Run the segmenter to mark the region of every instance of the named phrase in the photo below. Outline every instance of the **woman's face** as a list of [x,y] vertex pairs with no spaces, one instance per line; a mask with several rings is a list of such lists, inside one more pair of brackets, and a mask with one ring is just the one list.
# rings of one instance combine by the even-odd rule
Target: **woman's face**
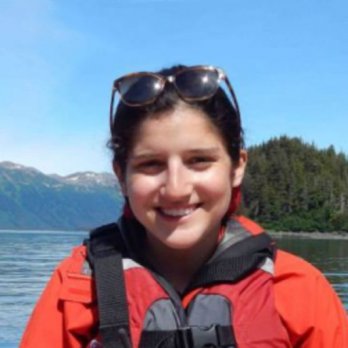
[[[138,220],[146,228],[149,240],[153,240],[173,249],[187,249],[209,237],[215,241],[223,217],[228,209],[231,198],[232,187],[239,184],[238,180],[244,172],[245,161],[241,159],[241,164],[238,168],[234,167],[219,133],[201,111],[187,107],[181,106],[173,110],[145,120],[140,126],[135,136],[135,143],[129,155],[124,177],[119,177],[124,195],[128,197],[131,209]],[[236,177],[236,169],[240,172]]]

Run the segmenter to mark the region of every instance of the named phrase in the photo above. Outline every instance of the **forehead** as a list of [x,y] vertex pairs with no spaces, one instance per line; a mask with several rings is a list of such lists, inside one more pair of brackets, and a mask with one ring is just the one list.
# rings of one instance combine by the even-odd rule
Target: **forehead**
[[173,110],[155,114],[144,120],[139,126],[135,134],[132,150],[136,152],[145,147],[158,148],[174,147],[185,149],[186,147],[209,146],[223,146],[223,139],[219,131],[205,113],[200,110],[188,107],[182,106]]

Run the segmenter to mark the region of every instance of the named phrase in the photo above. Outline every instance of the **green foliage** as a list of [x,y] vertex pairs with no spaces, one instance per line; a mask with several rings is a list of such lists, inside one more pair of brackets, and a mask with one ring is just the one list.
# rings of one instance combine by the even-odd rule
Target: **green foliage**
[[272,140],[258,146],[254,146],[249,149],[249,160],[247,172],[243,187],[243,213],[254,219],[270,229],[288,231],[348,231],[348,158],[342,153],[337,154],[332,146],[324,150],[319,150],[313,145],[306,144],[300,139],[283,136]]

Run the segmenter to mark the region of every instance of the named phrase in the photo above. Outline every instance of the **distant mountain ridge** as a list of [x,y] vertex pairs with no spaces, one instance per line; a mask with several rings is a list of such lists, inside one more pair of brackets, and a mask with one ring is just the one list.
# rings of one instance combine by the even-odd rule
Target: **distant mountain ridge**
[[89,229],[115,220],[118,215],[123,201],[114,175],[109,173],[80,172],[64,176],[55,174],[47,175],[34,168],[10,162],[0,162],[0,229]]

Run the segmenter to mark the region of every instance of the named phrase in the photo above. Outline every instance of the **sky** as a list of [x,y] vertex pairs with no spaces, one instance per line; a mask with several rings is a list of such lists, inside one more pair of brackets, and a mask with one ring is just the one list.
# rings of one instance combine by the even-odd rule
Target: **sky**
[[344,0],[281,0],[92,0],[0,0],[0,161],[9,161],[36,168],[45,173],[65,175],[80,171],[111,172],[111,155],[106,146],[108,138],[108,111],[113,80],[121,75],[137,71],[154,71],[180,63],[190,65],[210,64],[223,68],[233,85],[240,105],[247,146],[255,145],[281,135],[297,136],[321,149],[333,145],[338,152],[348,153],[348,2]]

